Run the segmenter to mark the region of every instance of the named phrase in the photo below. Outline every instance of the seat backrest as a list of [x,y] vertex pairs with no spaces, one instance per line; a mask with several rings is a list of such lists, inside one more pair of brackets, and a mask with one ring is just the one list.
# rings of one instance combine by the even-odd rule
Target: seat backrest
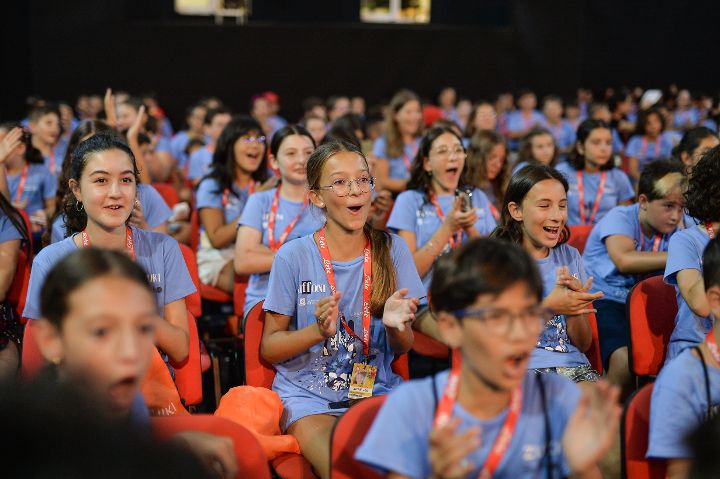
[[249,276],[240,276],[236,274],[235,276],[234,283],[233,299],[234,307],[234,312],[238,317],[242,317],[244,313],[245,298],[245,294],[249,281]]
[[162,197],[168,206],[168,207],[172,208],[178,203],[180,199],[178,193],[175,188],[171,185],[166,183],[153,183],[152,185],[158,192]]
[[7,298],[17,313],[19,318],[22,315],[26,300],[31,268],[31,262],[28,258],[26,251],[20,249],[15,274],[11,285],[7,294]]
[[650,383],[634,393],[627,401],[621,422],[621,449],[622,477],[632,479],[663,479],[665,475],[666,463],[660,460],[650,460],[645,457],[647,452],[648,442],[651,396],[654,384]]
[[202,316],[202,302],[200,292],[200,283],[197,262],[195,252],[191,248],[184,244],[178,243],[193,283],[197,291],[185,297],[187,309],[197,318]]
[[592,367],[601,375],[603,374],[603,368],[601,352],[599,342],[599,334],[597,320],[595,313],[589,313],[587,316],[588,322],[590,326],[592,335],[592,342],[590,348],[585,353]]
[[585,245],[590,234],[592,229],[593,225],[573,225],[568,227],[571,234],[567,244],[577,249],[580,254],[582,254],[584,250]]
[[190,246],[195,253],[196,251],[197,253],[200,239],[200,229],[199,231],[200,222],[199,215],[197,210],[193,210],[190,217]]
[[372,479],[385,477],[372,468],[354,458],[355,453],[371,426],[380,408],[385,400],[386,396],[375,396],[363,400],[350,407],[337,421],[334,426],[331,437],[331,479],[351,479],[359,477]]
[[159,417],[151,417],[151,425],[153,433],[158,439],[169,439],[178,433],[191,431],[207,433],[232,438],[235,454],[238,464],[239,471],[236,477],[241,478],[271,479],[270,472],[266,456],[255,436],[243,426],[227,419],[210,415],[180,415],[182,416]]
[[245,379],[246,385],[250,386],[271,388],[275,374],[274,367],[270,364],[263,360],[260,354],[260,346],[264,327],[265,313],[263,306],[264,301],[261,301],[248,312],[244,322],[244,339]]
[[25,381],[32,378],[47,364],[41,353],[35,338],[35,321],[24,319],[26,322],[23,335],[23,342],[21,362],[21,376]]
[[637,376],[657,375],[665,360],[667,346],[675,324],[675,319],[678,309],[674,288],[664,283],[661,275],[642,280],[630,290],[626,304],[630,340],[629,345],[629,360],[630,370]]
[[179,394],[186,406],[198,404],[202,402],[202,367],[200,357],[200,341],[195,317],[188,311],[189,352],[187,359],[180,364],[171,363],[175,371],[175,382]]

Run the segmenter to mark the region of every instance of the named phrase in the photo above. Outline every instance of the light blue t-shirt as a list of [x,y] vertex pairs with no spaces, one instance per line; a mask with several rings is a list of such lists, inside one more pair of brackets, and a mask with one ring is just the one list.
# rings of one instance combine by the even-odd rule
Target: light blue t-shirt
[[[339,415],[346,409],[329,409],[329,403],[347,400],[353,363],[365,361],[362,344],[338,324],[336,335],[283,362],[274,364],[277,373],[272,388],[282,399],[285,411],[283,430],[302,417],[315,414],[330,414]],[[299,330],[316,322],[315,305],[320,299],[332,295],[321,256],[312,234],[283,245],[276,255],[270,275],[267,298],[263,306],[265,310],[292,317],[289,330]],[[363,292],[363,256],[350,261],[332,261],[338,291],[343,293],[338,306],[347,324],[359,338],[363,336],[362,312]],[[377,374],[373,391],[374,395],[387,393],[403,380],[390,369],[394,354],[388,341],[382,319],[373,317],[371,321],[369,363],[377,367]],[[409,288],[408,297],[425,298],[425,292],[407,247],[399,237],[392,235],[390,254],[397,278],[397,289]]]
[[677,273],[682,270],[689,269],[695,269],[702,275],[703,269],[702,258],[704,250],[709,241],[707,234],[697,226],[692,226],[687,229],[680,231],[671,237],[668,249],[668,257],[664,275],[665,282],[675,287],[678,307],[678,312],[675,319],[675,327],[671,336],[667,352],[666,363],[673,359],[685,349],[702,342],[706,334],[712,327],[712,320],[708,317],[700,317],[693,312],[681,294],[677,281]]
[[[19,240],[23,238],[22,234],[16,228],[8,216],[3,212],[5,211],[0,210],[0,244],[8,241]],[[18,221],[22,221],[19,217]]]
[[[686,440],[687,436],[708,419],[707,414],[708,408],[707,393],[701,359],[693,355],[691,350],[685,350],[672,361],[666,364],[660,372],[654,384],[651,399],[648,449],[646,454],[647,458],[669,459],[692,458],[692,451]],[[711,414],[716,416],[720,401],[720,370],[707,364],[710,387]]]
[[[529,118],[526,118],[520,110],[515,110],[517,111],[508,112],[506,128],[508,133],[516,133],[525,132],[534,127],[541,127],[545,122],[545,117],[541,112],[534,110]],[[513,151],[517,151],[519,144],[519,139],[508,139],[508,147]]]
[[[547,324],[540,336],[535,349],[527,367],[531,368],[574,367],[589,364],[587,357],[572,344],[568,336],[566,319],[565,315],[555,315]],[[543,280],[543,297],[548,296],[555,287],[558,267],[567,266],[571,275],[575,276],[584,284],[587,280],[581,257],[575,248],[567,244],[561,244],[550,250],[550,254],[546,258],[535,260]]]
[[[157,190],[150,185],[140,183],[137,187],[137,195],[142,207],[146,222],[150,228],[154,228],[168,221],[172,214],[172,211]],[[55,243],[66,238],[65,216],[62,214],[56,217],[52,224],[51,238],[50,243]]]
[[[249,198],[238,222],[239,226],[248,226],[262,233],[262,244],[269,247],[268,226],[268,220],[276,188],[252,194]],[[311,234],[321,228],[325,222],[324,216],[321,211],[309,205],[305,209],[287,238],[286,243]],[[274,238],[277,243],[287,227],[303,208],[303,202],[295,202],[284,199],[281,194],[278,205],[278,209],[275,220]],[[268,281],[270,273],[257,273],[250,275],[246,292],[244,311],[245,315],[255,304],[264,299],[268,291]]]
[[[223,206],[224,191],[215,178],[205,178],[199,183],[196,195],[196,208],[199,210],[205,208],[210,208],[223,210],[225,224],[229,223],[233,221],[237,222],[244,208],[249,196],[248,187],[241,188],[233,182],[231,190],[227,195],[227,204]],[[201,224],[201,232],[204,232],[204,228]]]
[[43,163],[44,165],[55,179],[57,179],[60,173],[69,142],[67,138],[61,137],[56,145],[53,147],[51,155],[43,155]]
[[[354,456],[384,473],[393,472],[414,479],[431,478],[432,472],[429,457],[429,436],[432,429],[437,405],[434,397],[441,398],[447,381],[448,371],[433,376],[404,383],[391,393],[381,408],[363,442]],[[553,467],[552,477],[568,477],[571,472],[564,458],[561,441],[570,417],[576,409],[580,396],[580,389],[566,378],[556,375],[537,375],[529,372],[523,379],[523,400],[521,414],[508,448],[492,478],[497,479],[524,479],[547,478],[547,458],[551,457]],[[457,435],[474,425],[482,430],[481,446],[466,457],[476,467],[467,477],[478,477],[508,413],[508,407],[490,420],[479,420],[456,402],[453,408],[453,416],[462,420]],[[548,438],[545,423],[546,413],[550,424],[549,439],[551,455],[544,453]],[[543,381],[547,411],[544,407],[538,381]]]
[[637,158],[639,162],[640,172],[646,164],[654,160],[662,158],[668,158],[672,156],[672,151],[673,145],[671,139],[664,135],[660,135],[659,141],[651,141],[639,135],[636,135],[631,137],[627,144],[625,151],[627,156]]
[[[605,244],[606,238],[612,235],[624,235],[634,240],[637,249],[651,253],[655,237],[646,237],[641,231],[638,217],[639,205],[637,203],[627,206],[617,206],[605,215],[594,227],[588,238],[583,255],[587,275],[594,277],[591,292],[603,291],[605,299],[622,303],[626,302],[627,295],[634,284],[641,280],[642,276],[620,273],[610,257]],[[677,229],[672,232],[662,236],[658,251],[667,251],[670,237]],[[657,275],[663,272],[658,270]]]
[[[146,273],[150,283],[155,292],[160,315],[164,314],[163,309],[165,305],[194,293],[195,288],[176,240],[165,234],[143,230],[131,227],[134,244],[135,261],[141,266]],[[30,319],[37,319],[41,318],[40,303],[40,293],[46,277],[56,263],[78,249],[71,236],[59,242],[43,248],[33,261],[29,283],[26,303],[23,316]],[[94,246],[103,247],[99,244]]]
[[[686,110],[676,110],[673,114],[673,125],[675,129],[685,130],[691,128],[695,127],[698,123],[700,119],[700,114],[697,108],[692,107]],[[689,126],[686,124],[689,123]]]
[[416,138],[412,143],[404,145],[404,156],[394,157],[389,157],[386,151],[387,143],[386,136],[381,136],[374,141],[372,152],[376,157],[386,159],[389,163],[389,178],[408,180],[410,177],[410,172],[405,160],[411,165],[414,163],[420,140],[420,138]]
[[[185,151],[190,140],[191,139],[187,131],[184,130],[177,133],[170,141],[169,147],[171,155],[177,160],[177,168],[184,169],[189,158]],[[209,141],[209,137],[205,136],[203,141],[207,144]]]
[[[623,201],[633,201],[635,197],[635,192],[627,175],[621,169],[613,168],[605,171],[606,179],[603,191],[598,208],[592,224],[595,224],[613,208]],[[568,182],[569,186],[567,198],[568,225],[583,225],[580,215],[579,196],[577,170],[568,163],[562,163],[556,166],[557,171],[561,172]],[[584,196],[584,202],[586,221],[589,221],[594,207],[597,193],[603,172],[592,173],[582,172]]]
[[[56,193],[57,181],[48,168],[41,164],[28,163],[28,172],[25,183],[18,201],[19,203],[26,202],[24,210],[29,216],[40,210],[44,209],[45,205],[45,200],[53,199]],[[21,181],[22,175],[22,171],[15,175],[7,175],[7,181],[10,195],[10,199],[14,204],[16,201],[16,197]]]
[[[417,250],[422,248],[432,237],[443,222],[438,216],[435,207],[427,198],[426,193],[416,190],[408,190],[399,194],[387,223],[387,228],[396,233],[401,230],[409,231],[415,234]],[[476,188],[472,192],[472,203],[476,210],[477,218],[475,225],[481,236],[488,236],[496,226],[496,222],[489,208],[489,201],[483,192]],[[452,210],[455,199],[455,195],[443,195],[437,197],[437,201],[445,216]],[[421,278],[426,289],[430,287],[433,269],[432,268]],[[447,243],[442,255],[450,251],[450,243]],[[467,239],[467,235],[463,231],[462,236],[463,242]]]
[[201,178],[209,173],[212,161],[213,155],[207,145],[193,152],[189,159],[188,179],[193,180]]
[[572,146],[575,142],[576,136],[575,130],[567,120],[562,119],[559,125],[550,125],[544,117],[542,126],[550,131],[559,149],[565,150]]

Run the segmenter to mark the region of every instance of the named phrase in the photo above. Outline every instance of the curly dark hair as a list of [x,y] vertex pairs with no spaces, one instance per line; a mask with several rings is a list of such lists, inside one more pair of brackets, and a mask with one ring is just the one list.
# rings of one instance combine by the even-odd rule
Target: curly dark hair
[[720,178],[720,145],[713,148],[706,153],[695,166],[692,171],[685,194],[686,206],[689,215],[702,221],[720,221],[720,181],[717,180]]

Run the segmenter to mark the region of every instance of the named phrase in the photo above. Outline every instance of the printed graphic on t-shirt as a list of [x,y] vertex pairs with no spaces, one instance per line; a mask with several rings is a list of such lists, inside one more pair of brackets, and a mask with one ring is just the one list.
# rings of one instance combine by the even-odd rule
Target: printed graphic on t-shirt
[[561,315],[555,315],[547,324],[537,343],[537,347],[541,347],[549,351],[568,353],[568,349],[567,345],[568,341],[566,325]]

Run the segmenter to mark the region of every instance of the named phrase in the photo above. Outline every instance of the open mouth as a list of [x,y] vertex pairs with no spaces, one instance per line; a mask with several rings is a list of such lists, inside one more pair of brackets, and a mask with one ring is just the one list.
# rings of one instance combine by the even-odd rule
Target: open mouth
[[447,173],[452,174],[454,175],[458,173],[459,169],[456,167],[451,167],[446,170]]
[[348,209],[354,214],[358,214],[362,208],[362,205],[358,205],[356,206],[348,206]]
[[138,385],[138,380],[136,376],[128,376],[112,384],[110,390],[110,394],[117,400],[132,400],[137,391]]
[[517,354],[511,355],[507,357],[504,362],[504,366],[503,370],[507,376],[515,378],[520,378],[525,374],[527,361],[529,360],[529,352],[523,352]]
[[557,227],[544,226],[543,229],[545,232],[549,234],[554,236],[559,234],[560,229],[561,228]]
[[115,211],[122,209],[122,206],[120,205],[110,205],[105,207],[107,208],[105,209],[109,209]]

